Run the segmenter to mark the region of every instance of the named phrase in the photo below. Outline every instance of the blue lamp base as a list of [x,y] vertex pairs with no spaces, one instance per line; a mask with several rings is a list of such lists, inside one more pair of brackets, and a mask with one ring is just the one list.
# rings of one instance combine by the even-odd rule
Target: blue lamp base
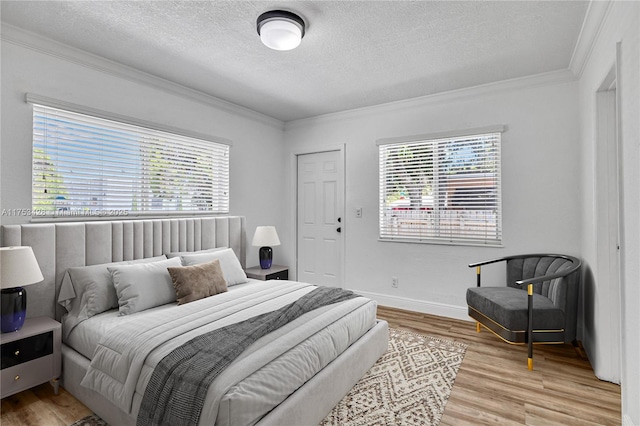
[[259,250],[259,257],[261,269],[270,269],[272,265],[272,254],[273,252],[271,247],[261,247]]
[[22,287],[16,287],[14,288],[2,289],[0,296],[1,313],[0,320],[0,329],[2,333],[14,332],[20,329],[24,323],[26,315],[26,307],[27,299],[26,290]]

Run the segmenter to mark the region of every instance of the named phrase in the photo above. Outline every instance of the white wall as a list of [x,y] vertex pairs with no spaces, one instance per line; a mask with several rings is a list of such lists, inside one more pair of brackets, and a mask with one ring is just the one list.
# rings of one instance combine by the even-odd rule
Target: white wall
[[[580,255],[580,192],[577,84],[563,72],[365,109],[287,123],[285,129],[286,150],[290,159],[295,153],[319,151],[328,145],[346,144],[346,204],[344,235],[346,248],[345,283],[346,287],[375,298],[383,304],[466,319],[465,288],[475,285],[475,271],[466,266],[470,262],[518,253],[553,252]],[[382,242],[378,241],[378,158],[377,139],[481,127],[503,123],[507,128],[502,140],[503,224],[504,248]],[[292,240],[287,243],[295,247],[294,234],[295,170],[287,169],[288,220]],[[399,277],[399,288],[391,288],[391,276]],[[363,208],[363,218],[355,218],[355,209]],[[489,283],[490,268],[485,268],[482,274]],[[492,275],[501,276],[502,267]]]
[[[598,377],[608,380],[621,381],[623,423],[627,425],[640,425],[640,370],[638,362],[640,355],[640,288],[637,283],[640,272],[640,38],[640,2],[611,2],[608,6],[606,17],[584,68],[579,82],[580,132],[582,160],[582,183],[583,199],[582,254],[585,264],[585,285],[588,291],[585,310],[593,313],[593,317],[585,320],[583,343]],[[596,230],[598,225],[596,191],[599,179],[596,175],[596,99],[595,94],[609,71],[616,63],[616,45],[621,41],[621,54],[619,67],[620,79],[617,83],[617,90],[620,97],[622,160],[622,209],[623,233],[621,248],[621,306],[612,306],[608,298],[609,284],[598,279],[602,275],[598,269],[599,261],[597,254],[607,251],[598,240]],[[612,330],[620,319],[622,328],[621,373],[612,370],[611,356],[612,335]]]
[[[2,85],[0,210],[31,208],[31,185],[32,107],[25,102],[25,93],[31,93],[131,117],[207,134],[232,140],[230,188],[230,214],[246,215],[249,244],[256,226],[270,224],[284,230],[280,207],[282,202],[280,189],[284,186],[283,122],[195,93],[141,73],[48,41],[3,25],[1,77]],[[30,217],[0,216],[0,224],[26,223]],[[249,266],[258,264],[257,249],[249,248],[247,260]],[[274,250],[275,261],[287,264],[286,250]]]

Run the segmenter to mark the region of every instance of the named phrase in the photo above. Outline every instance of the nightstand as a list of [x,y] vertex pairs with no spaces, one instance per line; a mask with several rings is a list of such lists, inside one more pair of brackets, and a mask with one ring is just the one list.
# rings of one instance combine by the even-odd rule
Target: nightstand
[[259,280],[288,280],[288,267],[284,266],[272,265],[271,269],[261,269],[259,266],[251,268],[245,270],[247,277]]
[[58,393],[59,379],[61,372],[61,323],[47,317],[26,318],[23,328],[18,331],[0,334],[0,347],[1,369],[0,378],[1,384],[0,397],[4,398],[50,380],[56,394]]

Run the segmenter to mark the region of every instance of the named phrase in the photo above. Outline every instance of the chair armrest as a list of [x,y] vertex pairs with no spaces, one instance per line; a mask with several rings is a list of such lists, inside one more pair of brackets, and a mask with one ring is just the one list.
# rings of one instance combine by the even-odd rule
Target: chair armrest
[[539,254],[532,254],[516,255],[512,255],[494,259],[472,263],[467,266],[471,267],[475,267],[493,263],[515,259],[519,259],[533,257],[557,257],[567,259],[572,261],[577,270],[581,263],[579,259],[571,256],[554,254],[547,254],[541,253]]
[[472,263],[467,266],[472,267],[476,267],[477,279],[477,286],[481,287],[481,266],[519,258],[536,257],[558,257],[571,260],[573,264],[572,267],[559,273],[551,274],[539,277],[536,277],[524,280],[516,281],[516,285],[523,286],[529,284],[533,284],[558,278],[564,277],[578,270],[581,266],[581,261],[577,258],[570,256],[546,254],[529,254],[527,255],[516,255],[510,256]]
[[478,262],[467,265],[471,268],[471,267],[475,267],[476,268],[477,280],[477,287],[481,287],[481,266],[484,265],[495,263],[507,260],[511,258],[512,257],[502,257],[504,258],[499,258],[483,261]]
[[499,262],[508,260],[511,258],[509,257],[502,257],[504,258],[499,258],[483,261],[472,263],[468,265],[471,268]]

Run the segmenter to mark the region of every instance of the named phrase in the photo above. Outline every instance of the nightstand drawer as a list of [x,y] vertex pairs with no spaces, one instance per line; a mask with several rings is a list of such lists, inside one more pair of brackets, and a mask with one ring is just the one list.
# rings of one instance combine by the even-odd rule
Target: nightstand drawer
[[55,377],[56,377],[54,359],[54,355],[48,355],[31,361],[27,364],[21,364],[11,367],[3,369],[0,373],[2,386],[2,397],[8,396],[35,386]]
[[269,274],[268,273],[265,277],[266,280],[287,280],[288,278],[288,270],[289,269],[285,270]]
[[[53,331],[44,333],[14,341],[2,344],[0,348],[1,368],[2,370],[49,355],[53,353]],[[3,379],[3,384],[5,383]]]
[[51,380],[56,395],[59,383],[56,379],[61,375],[61,323],[47,317],[26,318],[23,328],[13,332],[0,334],[0,351],[1,365],[0,376],[1,380],[0,397],[3,398]]
[[245,270],[247,277],[249,278],[266,281],[267,280],[289,280],[288,267],[284,266],[276,265],[272,265],[271,269],[263,269],[259,267],[255,267],[249,268]]

